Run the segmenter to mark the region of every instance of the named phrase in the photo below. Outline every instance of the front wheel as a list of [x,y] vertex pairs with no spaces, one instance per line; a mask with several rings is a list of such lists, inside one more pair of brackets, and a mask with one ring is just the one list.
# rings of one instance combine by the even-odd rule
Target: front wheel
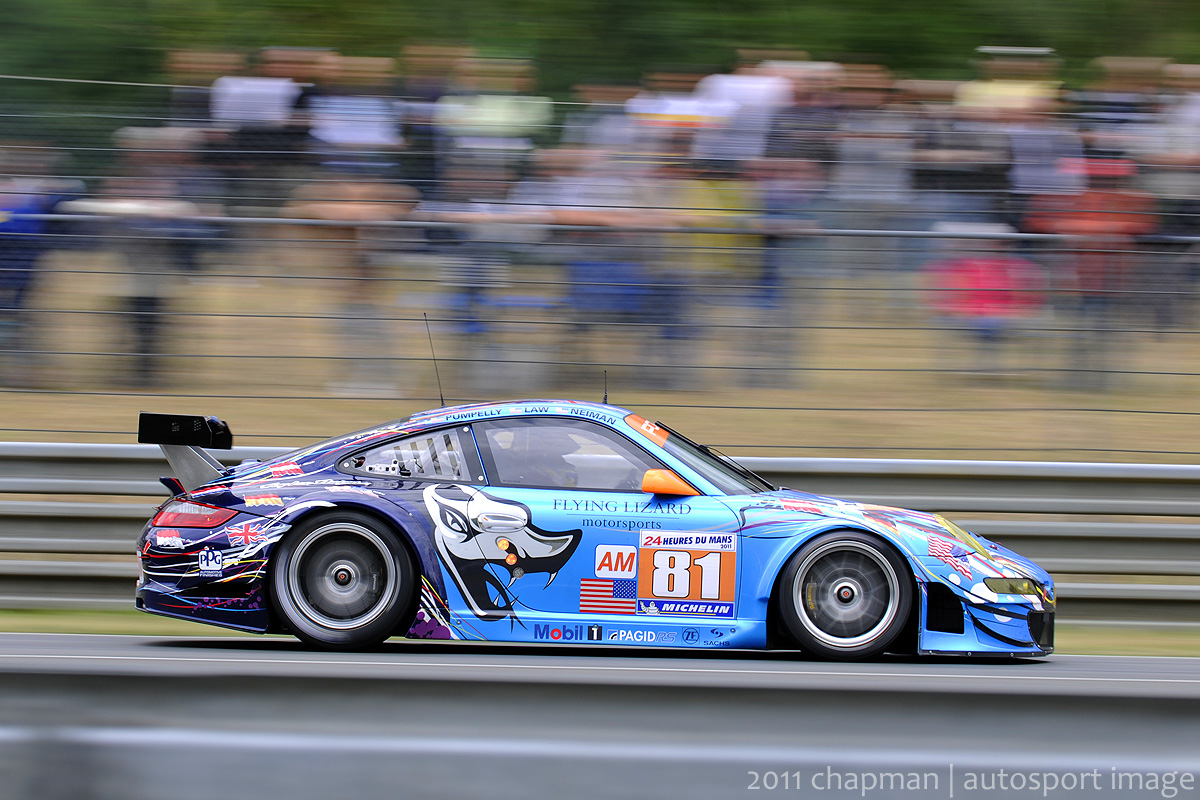
[[378,645],[404,625],[415,611],[416,569],[408,549],[395,532],[372,517],[355,511],[336,511],[303,521],[280,545],[271,575],[272,603],[293,633],[306,643],[332,649],[353,649]]
[[866,658],[882,653],[905,627],[911,609],[913,589],[906,562],[895,550],[875,537],[856,531],[834,531],[815,538],[790,559],[783,573],[778,594],[780,617],[787,632],[801,650],[831,660],[853,660]]

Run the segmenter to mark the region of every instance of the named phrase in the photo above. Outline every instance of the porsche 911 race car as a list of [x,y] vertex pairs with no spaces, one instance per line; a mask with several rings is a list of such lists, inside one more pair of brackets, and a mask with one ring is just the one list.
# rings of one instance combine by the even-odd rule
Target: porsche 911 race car
[[367,648],[392,636],[512,642],[606,644],[704,648],[786,648],[827,659],[862,659],[888,651],[927,654],[1042,656],[1053,651],[1054,588],[1051,576],[1034,563],[937,515],[852,502],[772,486],[737,462],[623,408],[586,402],[533,400],[445,407],[345,435],[269,460],[226,468],[204,449],[232,447],[228,425],[214,417],[142,414],[138,440],[161,445],[175,474],[162,480],[173,492],[146,526],[138,541],[138,609],[252,632],[290,632],[310,645],[340,649]]

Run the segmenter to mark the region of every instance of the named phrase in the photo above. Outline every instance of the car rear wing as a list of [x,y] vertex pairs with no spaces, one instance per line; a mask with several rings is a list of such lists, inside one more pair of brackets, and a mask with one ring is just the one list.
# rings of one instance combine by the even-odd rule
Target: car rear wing
[[226,422],[214,416],[181,415],[141,412],[139,416],[138,442],[159,445],[183,489],[189,491],[222,476],[226,467],[203,449],[232,449],[232,434]]

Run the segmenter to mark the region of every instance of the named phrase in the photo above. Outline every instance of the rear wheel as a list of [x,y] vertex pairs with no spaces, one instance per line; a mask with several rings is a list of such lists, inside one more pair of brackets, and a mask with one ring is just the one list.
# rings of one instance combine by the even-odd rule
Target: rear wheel
[[836,661],[867,658],[882,653],[904,628],[908,620],[912,602],[912,582],[906,562],[893,548],[874,537],[858,531],[834,531],[818,537],[792,556],[783,573],[778,594],[780,617],[786,631],[801,650]]
[[271,577],[272,601],[276,610],[296,636],[307,643],[333,649],[352,649],[378,645],[411,620],[415,610],[416,574],[413,558],[397,533],[369,515],[351,511],[334,511],[303,521],[280,543]]

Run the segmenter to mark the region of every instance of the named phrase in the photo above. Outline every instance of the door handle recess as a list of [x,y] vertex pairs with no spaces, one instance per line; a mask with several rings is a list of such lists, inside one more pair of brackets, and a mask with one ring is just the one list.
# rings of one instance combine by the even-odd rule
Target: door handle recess
[[526,518],[513,515],[495,512],[486,512],[475,516],[473,520],[476,527],[481,531],[498,533],[513,532],[523,529],[527,523]]

